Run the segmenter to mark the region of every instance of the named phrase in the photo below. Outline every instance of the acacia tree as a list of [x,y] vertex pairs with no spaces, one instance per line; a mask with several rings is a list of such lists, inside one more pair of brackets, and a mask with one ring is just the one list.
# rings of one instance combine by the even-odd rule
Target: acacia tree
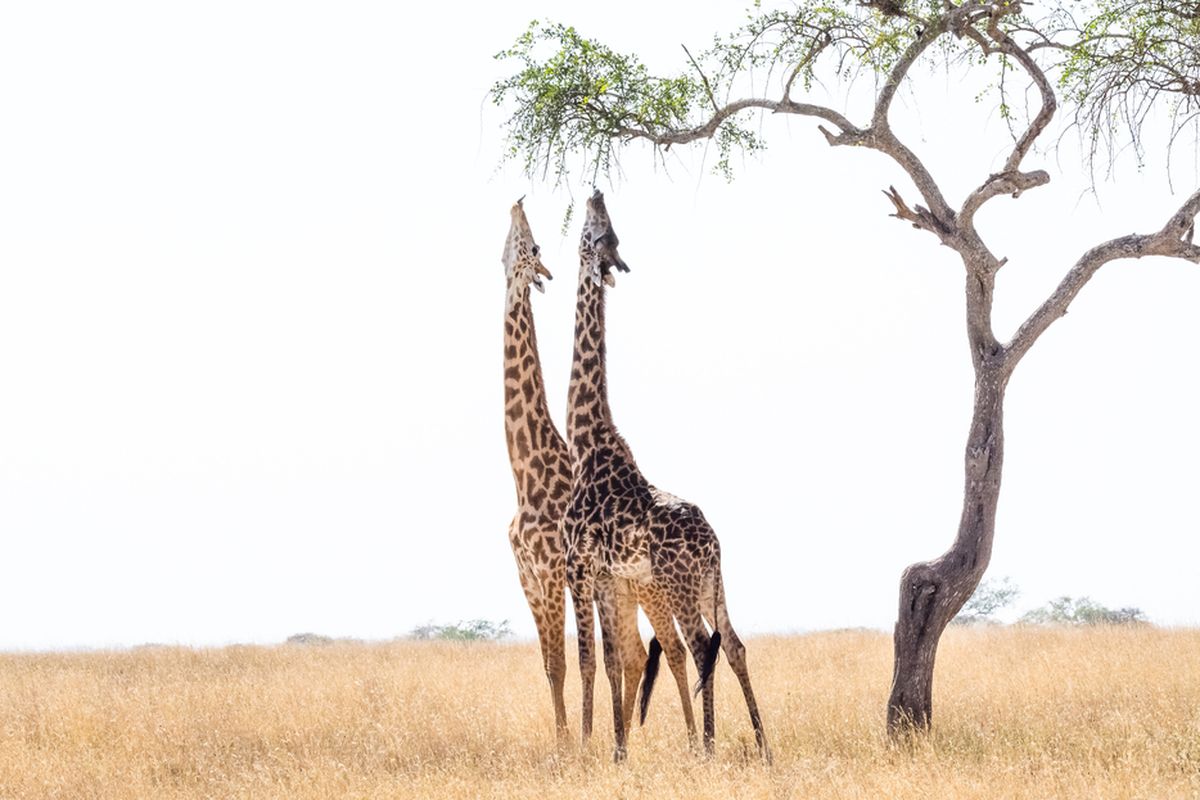
[[[1050,181],[1048,172],[1023,166],[1062,104],[1083,134],[1089,162],[1131,139],[1141,155],[1141,126],[1165,100],[1172,137],[1195,119],[1200,93],[1200,5],[1106,0],[1085,4],[1055,0],[1039,8],[1008,0],[801,0],[786,10],[752,12],[748,24],[695,57],[688,51],[686,70],[672,77],[653,76],[635,56],[621,54],[567,26],[535,23],[501,57],[519,68],[492,89],[495,101],[513,111],[507,123],[510,157],[520,159],[528,173],[563,181],[580,155],[595,174],[611,171],[619,149],[633,141],[647,141],[658,151],[707,139],[717,143],[720,170],[728,174],[732,151],[761,149],[763,143],[748,124],[762,112],[813,117],[830,146],[870,148],[887,156],[903,169],[922,202],[910,204],[894,186],[886,190],[894,215],[958,253],[965,271],[966,332],[974,373],[974,407],[965,449],[965,485],[959,528],[950,549],[934,560],[912,564],[902,572],[894,637],[894,675],[886,713],[890,732],[926,729],[931,722],[933,669],[940,634],[978,586],[990,560],[1003,459],[1003,401],[1012,371],[1101,266],[1118,259],[1166,256],[1200,262],[1200,248],[1192,243],[1194,220],[1200,210],[1200,191],[1195,191],[1157,231],[1103,240],[1079,256],[1050,296],[1030,314],[1008,341],[1000,341],[991,326],[995,276],[1004,265],[975,227],[978,212],[997,196],[1017,197]],[[1014,133],[1001,169],[988,175],[957,205],[950,201],[920,157],[895,134],[888,116],[894,99],[917,63],[933,59],[997,71],[1001,109]],[[847,79],[864,72],[877,78],[871,117],[860,124],[833,107],[807,102],[803,96],[817,79]],[[1007,101],[1007,90],[1019,79],[1040,101],[1019,121]],[[755,95],[749,75],[772,91]]]

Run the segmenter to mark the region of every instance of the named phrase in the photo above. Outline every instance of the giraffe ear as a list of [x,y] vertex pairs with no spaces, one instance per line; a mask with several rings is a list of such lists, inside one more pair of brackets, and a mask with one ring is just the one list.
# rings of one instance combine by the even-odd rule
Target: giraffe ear
[[620,256],[614,247],[610,246],[606,243],[600,248],[606,262],[611,266],[627,274],[630,270],[628,266]]
[[594,239],[593,245],[609,264],[624,272],[629,272],[629,268],[618,253],[619,240],[610,225],[604,233]]

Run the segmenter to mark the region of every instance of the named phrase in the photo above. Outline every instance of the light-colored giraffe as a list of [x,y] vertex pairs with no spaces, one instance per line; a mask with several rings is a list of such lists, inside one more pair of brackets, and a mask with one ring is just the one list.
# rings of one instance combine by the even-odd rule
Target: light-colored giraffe
[[[599,612],[606,670],[612,690],[616,761],[626,754],[623,699],[618,688],[628,656],[620,639],[619,581],[628,581],[640,591],[650,591],[665,597],[689,647],[698,670],[703,697],[705,751],[712,753],[715,728],[712,670],[722,645],[742,688],[760,752],[769,761],[769,750],[750,681],[744,646],[731,626],[726,608],[717,537],[698,508],[652,486],[637,468],[631,450],[613,425],[608,400],[605,356],[604,287],[616,285],[611,270],[629,271],[617,252],[618,242],[601,193],[597,190],[587,202],[587,213],[579,247],[581,261],[576,312],[575,345],[568,400],[568,434],[573,472],[572,495],[563,526],[568,585],[572,594],[578,626],[581,670],[594,669],[593,601]],[[657,637],[665,645],[675,638],[674,626],[661,627],[653,621]],[[651,683],[648,679],[642,696],[645,705]],[[711,637],[705,626],[706,618],[713,628]]]
[[[571,468],[568,449],[548,412],[531,306],[530,286],[544,291],[542,279],[552,277],[540,258],[540,250],[533,237],[521,200],[511,208],[511,224],[502,259],[507,279],[504,337],[504,369],[506,438],[519,504],[508,531],[522,587],[536,624],[545,670],[550,683],[557,732],[561,741],[566,737],[566,718],[563,694],[565,675],[565,563],[560,524],[570,498]],[[646,654],[637,626],[637,604],[641,603],[653,625],[668,625],[672,616],[664,598],[650,590],[639,594],[634,587],[623,586],[620,595],[620,634],[624,651],[632,654],[624,675],[624,726],[628,729]],[[695,725],[686,676],[686,653],[676,638],[674,648],[667,646],[667,658],[680,692],[689,737],[695,737]],[[584,738],[591,734],[591,690],[584,694]]]

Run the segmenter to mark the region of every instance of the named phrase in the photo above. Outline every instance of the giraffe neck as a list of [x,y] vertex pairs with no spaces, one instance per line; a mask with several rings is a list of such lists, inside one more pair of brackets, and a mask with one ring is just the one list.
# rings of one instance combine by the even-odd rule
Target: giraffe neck
[[596,445],[598,435],[611,430],[612,424],[607,392],[605,333],[604,287],[593,280],[590,269],[581,273],[577,298],[574,352],[569,389],[567,427],[573,459],[578,460],[582,453]]
[[535,456],[542,450],[553,447],[566,449],[554,426],[548,410],[530,300],[530,290],[526,286],[507,303],[504,331],[504,356],[505,420],[507,445],[519,496],[527,489],[527,482],[523,478]]

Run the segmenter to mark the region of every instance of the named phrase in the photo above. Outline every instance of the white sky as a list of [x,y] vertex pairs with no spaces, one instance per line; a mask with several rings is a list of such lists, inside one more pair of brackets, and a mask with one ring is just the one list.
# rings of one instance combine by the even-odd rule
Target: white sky
[[[511,202],[522,194],[555,280],[535,303],[552,409],[566,404],[578,228],[558,233],[568,197],[497,166],[501,119],[485,92],[509,68],[492,60],[534,17],[562,19],[665,70],[743,19],[738,4],[509,2],[468,9],[452,4],[227,2],[195,3],[5,4],[0,11],[0,601],[0,649],[279,640],[299,631],[386,639],[431,619],[509,618],[521,635],[533,632],[505,535],[515,500],[504,446],[501,390],[502,250]],[[624,155],[625,179],[604,189],[632,273],[621,277],[609,300],[610,385],[615,417],[651,482],[701,505],[721,536],[731,613],[743,633],[892,624],[900,569],[947,547],[957,524],[971,386],[959,262],[927,235],[889,218],[881,189],[892,183],[917,200],[899,171],[875,154],[827,147],[810,119],[765,120],[770,150],[743,165],[733,185],[711,175],[701,149],[681,153],[668,176],[637,148]],[[1200,623],[1200,527],[1194,509],[1200,466],[1198,266],[1161,260],[1108,265],[1021,365],[1009,389],[1004,483],[991,576],[1013,576],[1026,609],[1063,593],[1141,607],[1162,624]],[[1002,339],[1044,298],[1082,249],[1115,235],[1158,228],[1177,204],[1159,164],[1127,169],[1090,199],[1071,148],[1027,162],[1051,170],[1055,182],[1017,201],[996,199],[980,219],[993,250],[1011,260],[1000,275],[995,324]],[[920,107],[907,97],[894,119],[956,203],[1001,162],[1006,131],[959,76],[922,70]]]

